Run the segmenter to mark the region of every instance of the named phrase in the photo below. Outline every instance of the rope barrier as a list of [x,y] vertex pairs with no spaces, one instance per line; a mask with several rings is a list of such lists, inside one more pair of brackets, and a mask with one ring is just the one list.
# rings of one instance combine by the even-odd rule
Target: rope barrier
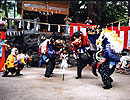
[[[59,24],[53,24],[40,22],[32,21],[28,21],[24,20],[26,22],[35,23],[47,25],[51,25],[58,26],[58,25],[63,26],[74,26],[76,25],[71,25]],[[109,23],[106,25],[111,25],[111,24],[120,22],[129,18],[130,18],[130,17],[129,17],[116,21]],[[24,19],[17,19],[4,17],[7,19],[17,20],[21,20],[21,21]],[[79,26],[81,25],[77,25],[75,26]]]
[[130,18],[130,17],[125,18],[114,22],[113,22],[106,24],[109,25],[115,23],[117,23],[127,19]]
[[[31,21],[28,20],[28,21],[24,19],[17,19],[4,17],[7,19],[18,20],[16,21],[22,20],[20,21],[24,20],[26,22],[35,23],[47,25],[59,26],[57,25],[62,26],[64,27],[65,26],[75,26],[75,25],[71,25],[59,24],[55,24],[45,23],[41,22]],[[76,25],[76,26],[80,27],[80,25]]]

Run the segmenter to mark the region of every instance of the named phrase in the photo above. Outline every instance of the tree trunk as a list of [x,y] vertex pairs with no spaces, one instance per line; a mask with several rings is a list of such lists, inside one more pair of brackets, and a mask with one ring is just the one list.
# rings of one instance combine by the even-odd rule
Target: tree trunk
[[95,1],[88,1],[88,18],[89,16],[92,21],[92,24],[96,24],[96,15],[95,17],[92,13],[91,15],[92,12],[95,13],[94,7],[94,3],[93,2]]
[[[7,5],[7,0],[4,0],[4,4],[5,16],[6,17],[8,18],[8,13],[6,3]],[[7,20],[8,27],[6,28],[9,28],[9,20]]]

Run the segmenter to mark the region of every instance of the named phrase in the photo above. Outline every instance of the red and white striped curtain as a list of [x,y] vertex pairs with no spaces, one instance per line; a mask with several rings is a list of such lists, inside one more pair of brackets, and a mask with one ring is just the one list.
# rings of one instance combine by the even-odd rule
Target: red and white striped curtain
[[[124,27],[119,27],[121,28],[117,27],[107,27],[108,30],[112,30],[116,32],[116,35],[117,33],[119,38],[120,36],[120,38],[123,42],[123,46],[122,44],[123,48],[124,49],[128,49],[128,48],[130,45],[130,27],[126,27],[128,26]],[[85,36],[87,33],[87,28],[89,28],[93,26],[96,26],[94,25],[90,25],[82,24],[74,23],[70,23],[69,31],[70,35],[70,38],[72,36],[74,32],[78,31],[82,31]]]
[[95,25],[90,25],[82,24],[74,23],[70,23],[70,28],[69,26],[70,33],[69,31],[70,35],[70,38],[72,36],[74,32],[79,31],[83,32],[84,35],[87,35],[87,28],[91,28],[93,26],[97,26]]
[[[128,48],[130,45],[130,27],[126,26],[124,27],[120,27],[120,31],[118,27],[113,27],[113,31],[117,34],[118,34],[118,38],[119,36],[120,38],[123,43],[123,49],[128,49]],[[112,27],[108,27],[107,29],[112,30]]]

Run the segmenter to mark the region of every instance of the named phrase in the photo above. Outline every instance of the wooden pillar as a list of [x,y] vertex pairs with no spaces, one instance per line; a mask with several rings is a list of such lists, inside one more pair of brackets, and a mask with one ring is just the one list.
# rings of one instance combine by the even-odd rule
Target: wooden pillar
[[69,2],[66,3],[68,4],[67,11],[67,15],[69,15]]
[[24,7],[24,0],[22,3],[22,10],[21,15],[22,13],[21,19],[23,19]]
[[48,2],[46,2],[46,7],[47,11],[46,18],[46,23],[48,23]]
[[92,24],[96,24],[96,16],[93,15],[92,12],[95,13],[94,6],[94,5],[93,1],[88,1],[88,17],[92,20]]
[[14,20],[15,18],[16,13],[15,12],[16,2],[15,0],[14,7]]
[[8,19],[9,21],[9,30],[13,29],[12,28],[12,19]]

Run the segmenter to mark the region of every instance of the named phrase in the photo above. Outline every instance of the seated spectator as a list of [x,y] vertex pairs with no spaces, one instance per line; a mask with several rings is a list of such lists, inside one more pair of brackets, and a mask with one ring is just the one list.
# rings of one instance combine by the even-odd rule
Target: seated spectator
[[121,57],[120,60],[120,61],[119,65],[116,69],[120,71],[120,73],[126,73],[126,69],[130,68],[130,46],[128,47],[129,51],[126,55]]
[[15,72],[15,75],[21,75],[20,72],[23,68],[25,63],[24,58],[23,60],[20,56],[19,58],[17,57],[18,53],[18,49],[16,48],[12,48],[11,53],[8,57],[5,64],[3,69],[3,73],[2,77],[7,77],[9,73],[9,72],[13,75]]

